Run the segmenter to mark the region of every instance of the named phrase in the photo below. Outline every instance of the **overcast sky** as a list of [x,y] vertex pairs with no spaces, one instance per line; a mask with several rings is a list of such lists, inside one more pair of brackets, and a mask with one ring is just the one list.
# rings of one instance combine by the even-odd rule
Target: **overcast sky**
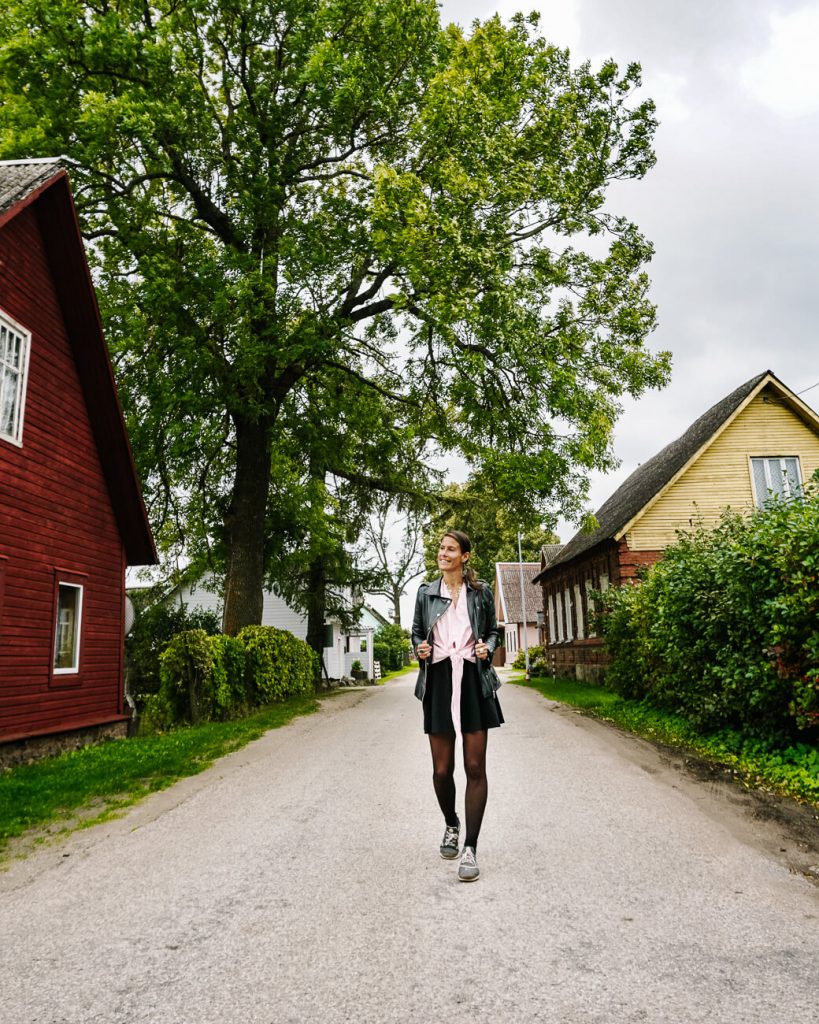
[[[444,0],[442,19],[468,27],[473,19],[538,9],[544,36],[570,50],[575,64],[587,59],[597,66],[610,56],[623,66],[637,60],[643,67],[644,94],[655,100],[660,123],[655,142],[657,165],[643,180],[620,188],[610,208],[631,218],[654,244],[656,253],[649,270],[660,325],[649,341],[652,349],[669,349],[673,355],[672,382],[666,389],[629,402],[615,432],[615,450],[622,463],[618,472],[592,478],[591,504],[596,509],[635,467],[682,433],[697,416],[748,378],[768,368],[796,393],[819,383],[819,58],[819,3],[761,0],[544,0],[522,4],[511,0],[485,6],[463,0]],[[802,396],[815,409],[819,404],[818,387]],[[575,527],[560,523],[561,541],[568,541]],[[414,585],[405,600],[407,625],[414,598]]]

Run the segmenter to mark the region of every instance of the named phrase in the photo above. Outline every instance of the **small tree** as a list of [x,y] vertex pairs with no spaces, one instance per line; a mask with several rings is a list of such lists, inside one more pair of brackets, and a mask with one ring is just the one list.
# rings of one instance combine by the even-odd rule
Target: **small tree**
[[[409,509],[398,522],[391,522],[392,503],[387,499],[379,502],[375,513],[366,526],[364,533],[364,542],[371,566],[377,576],[377,583],[370,587],[370,593],[388,598],[392,606],[392,615],[394,624],[401,626],[401,598],[405,595],[408,584],[423,571],[423,522],[421,513]],[[401,527],[400,537],[396,544],[389,535]]]

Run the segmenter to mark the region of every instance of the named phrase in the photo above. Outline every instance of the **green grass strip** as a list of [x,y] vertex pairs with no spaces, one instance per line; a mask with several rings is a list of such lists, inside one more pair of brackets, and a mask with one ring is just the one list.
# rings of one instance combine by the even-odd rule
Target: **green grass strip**
[[272,729],[285,725],[294,718],[317,710],[320,704],[315,698],[300,696],[266,707],[244,718],[180,728],[161,735],[131,738],[87,747],[30,764],[19,766],[0,774],[0,850],[12,839],[31,829],[68,819],[88,806],[101,809],[87,824],[99,821],[153,792],[166,788],[182,778],[197,774],[207,768],[218,758],[238,749]]
[[708,734],[699,733],[689,722],[679,716],[647,703],[624,699],[596,685],[568,679],[534,678],[527,685],[522,674],[508,681],[535,689],[549,699],[571,706],[649,740],[670,746],[731,770],[746,787],[774,792],[819,807],[819,748],[814,744],[759,739],[728,729]]

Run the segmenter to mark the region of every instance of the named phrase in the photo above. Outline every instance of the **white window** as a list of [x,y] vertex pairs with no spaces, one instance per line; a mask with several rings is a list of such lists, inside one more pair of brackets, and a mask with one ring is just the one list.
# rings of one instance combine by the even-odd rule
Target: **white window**
[[556,595],[556,609],[557,613],[556,617],[557,629],[557,641],[562,643],[565,637],[564,630],[565,624],[563,606],[563,595],[559,590]]
[[600,578],[600,583],[599,590],[604,593],[609,587],[609,579],[608,574],[601,573]]
[[549,606],[548,605],[549,628],[549,642],[552,644],[556,643],[558,638],[557,629],[557,622],[555,610],[555,599],[554,594],[550,592],[548,596]]
[[53,670],[55,674],[78,673],[79,667],[80,643],[83,587],[75,584],[59,582],[58,587],[54,656]]
[[22,445],[22,435],[30,334],[0,312],[0,437],[17,445]]
[[570,642],[573,638],[571,598],[570,590],[567,586],[564,590],[564,603],[566,627],[566,640]]
[[585,626],[583,608],[580,585],[576,583],[573,588],[574,592],[575,604],[577,623],[577,634],[579,640],[585,638]]
[[771,497],[789,498],[802,494],[801,472],[798,456],[787,457],[750,458],[756,505],[761,508]]

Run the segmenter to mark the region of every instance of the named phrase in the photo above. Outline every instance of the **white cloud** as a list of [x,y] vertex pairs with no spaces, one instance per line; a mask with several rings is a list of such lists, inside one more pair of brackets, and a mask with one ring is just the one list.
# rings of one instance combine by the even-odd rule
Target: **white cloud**
[[819,3],[784,14],[773,12],[769,15],[770,36],[767,50],[745,62],[739,69],[739,82],[755,100],[781,115],[789,117],[803,116],[819,112],[819,65],[817,61],[816,42],[819,37]]
[[657,114],[661,124],[678,123],[687,119],[690,115],[690,110],[684,99],[684,94],[688,83],[686,77],[682,75],[663,72],[651,74],[644,71],[642,95],[650,96],[656,104]]
[[506,22],[516,13],[521,12],[525,14],[537,11],[541,14],[540,26],[545,38],[559,47],[578,51],[581,35],[580,0],[498,0],[485,0],[480,5],[471,0],[444,0],[441,4],[441,15],[444,22],[454,21],[467,28],[476,17],[483,21],[497,13]]

